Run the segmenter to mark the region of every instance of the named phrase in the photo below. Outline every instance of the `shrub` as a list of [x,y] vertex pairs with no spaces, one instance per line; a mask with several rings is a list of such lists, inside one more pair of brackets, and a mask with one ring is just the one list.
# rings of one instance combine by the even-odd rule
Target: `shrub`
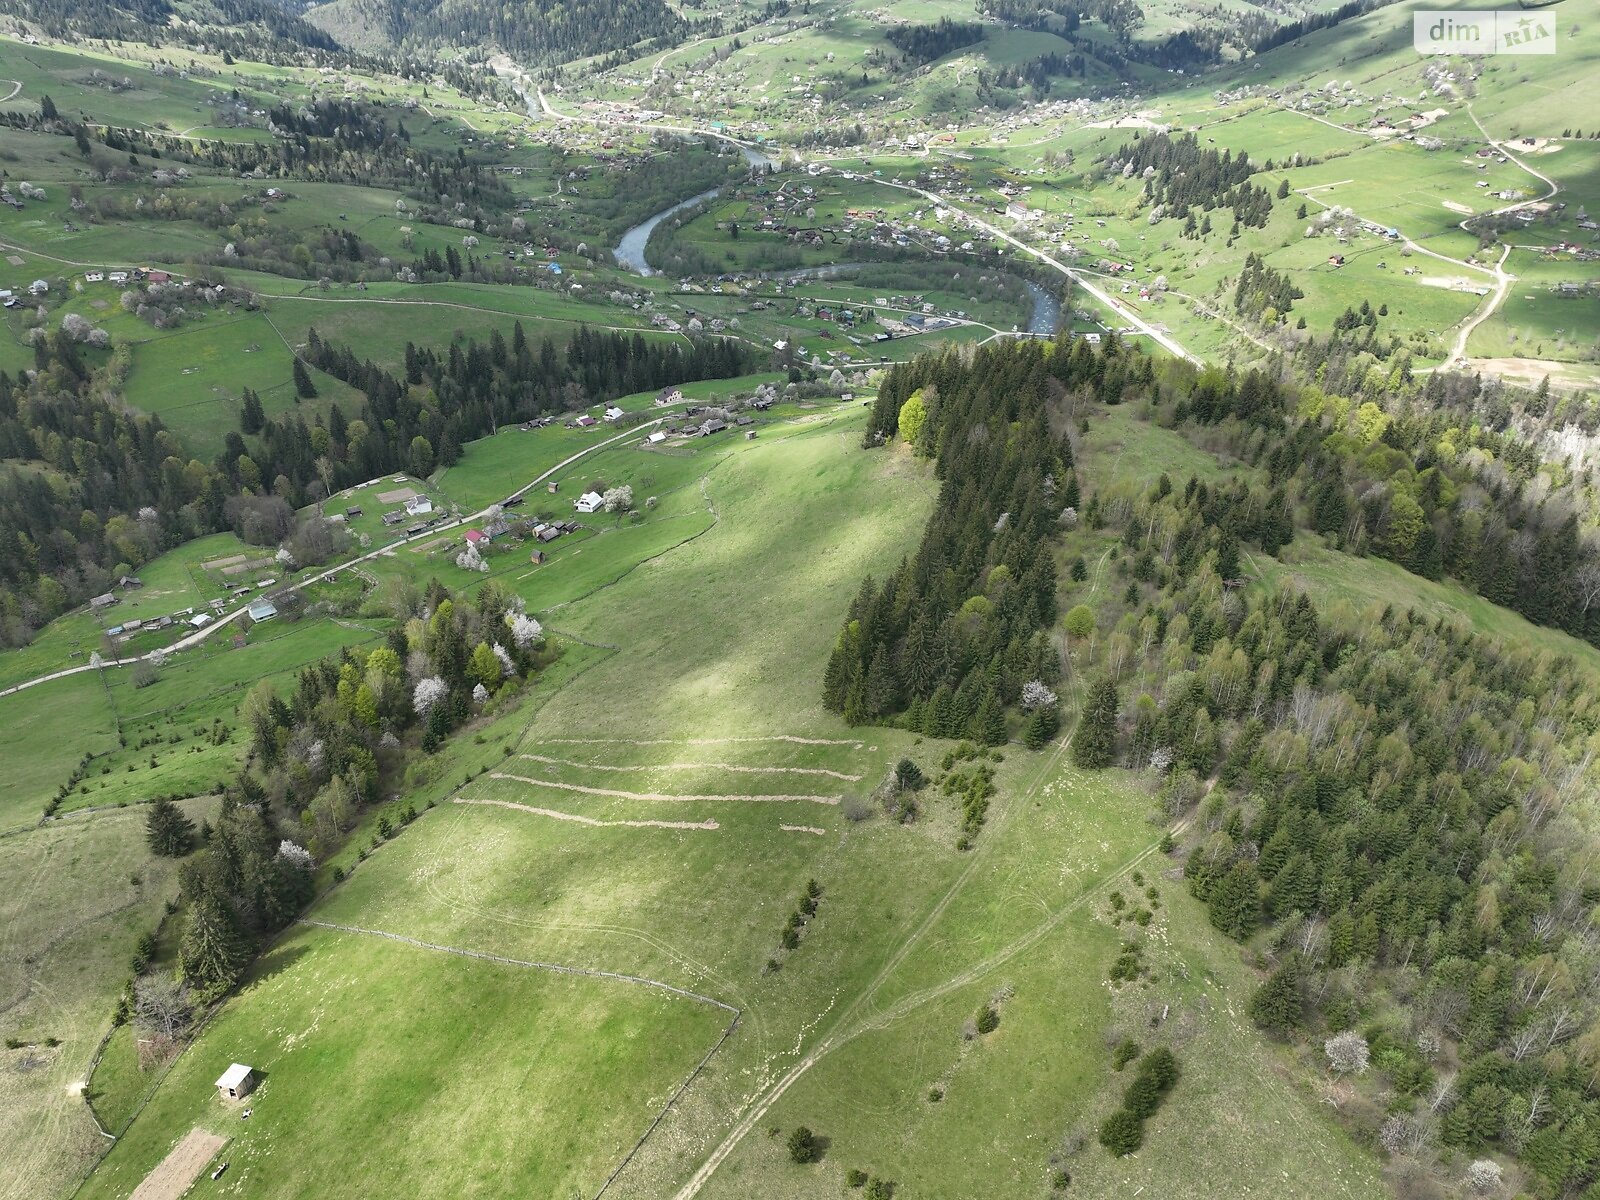
[[857,1188],[862,1187],[868,1182],[869,1176],[867,1172],[857,1168],[852,1168],[847,1172],[846,1179],[847,1185],[852,1188]]
[[892,1200],[895,1188],[894,1182],[879,1178],[872,1178],[868,1184],[865,1194],[865,1200]]
[[1105,1119],[1099,1131],[1099,1142],[1114,1155],[1119,1157],[1134,1153],[1142,1144],[1142,1124],[1137,1116],[1125,1109],[1118,1109]]
[[986,1034],[995,1030],[999,1023],[999,1012],[993,1005],[985,1005],[978,1013],[976,1019],[976,1026],[979,1034]]
[[814,1161],[818,1152],[816,1137],[808,1127],[800,1126],[791,1132],[787,1140],[787,1147],[791,1160],[796,1163],[808,1163]]
[[1140,1050],[1139,1044],[1132,1039],[1125,1039],[1114,1049],[1112,1058],[1114,1070],[1120,1071],[1130,1062],[1139,1056]]

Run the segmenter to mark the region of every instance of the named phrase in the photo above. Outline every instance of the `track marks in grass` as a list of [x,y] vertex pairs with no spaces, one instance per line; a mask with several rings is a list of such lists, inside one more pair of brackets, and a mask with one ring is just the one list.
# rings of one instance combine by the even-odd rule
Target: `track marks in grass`
[[608,798],[643,801],[688,802],[736,802],[759,803],[782,802],[806,802],[827,805],[839,805],[839,796],[804,794],[776,794],[770,795],[700,794],[682,795],[600,788],[541,779],[501,772],[490,772],[488,778],[516,781],[535,787],[548,788]]
[[502,807],[560,820],[596,827],[660,828],[678,830],[697,830],[714,831],[720,828],[715,820],[709,819],[699,822],[647,820],[603,820],[541,807],[494,799],[457,796],[454,802],[460,804]]
[[843,781],[859,782],[864,776],[823,768],[784,766],[757,766],[717,763],[675,762],[654,764],[620,765],[589,763],[522,752],[518,758],[548,765],[565,766],[588,770],[620,772],[660,770],[694,770],[757,774],[780,773],[829,777]]
[[436,944],[396,933],[306,918],[300,918],[299,924],[351,934],[383,938],[423,949],[512,966],[555,973],[591,977],[651,987],[719,1008],[738,1017],[740,1010],[735,1006],[707,995],[652,978],[596,968],[518,959],[490,953]]
[[821,836],[825,836],[827,832],[825,828],[812,826],[784,824],[779,824],[780,831],[806,833]]
[[553,738],[541,739],[542,744],[662,746],[673,745],[697,746],[750,743],[783,742],[802,745],[847,746],[859,752],[865,744],[859,740],[812,738],[779,734],[775,735],[741,736],[717,738],[665,739],[584,738]]

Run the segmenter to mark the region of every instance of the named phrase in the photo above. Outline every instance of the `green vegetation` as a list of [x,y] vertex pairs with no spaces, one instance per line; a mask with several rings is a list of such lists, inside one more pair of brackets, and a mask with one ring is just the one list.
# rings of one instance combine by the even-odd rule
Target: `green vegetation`
[[[1600,60],[1600,32],[1564,18],[1558,55],[1445,60],[1412,52],[1409,8],[1315,2],[1279,12],[1152,1],[891,0],[888,5],[471,5],[342,0],[292,15],[251,0],[121,9],[12,0],[0,87],[0,641],[8,793],[0,805],[0,1141],[0,1198],[129,1195],[191,1130],[223,1136],[224,1186],[283,1196],[385,1192],[719,1197],[1157,1196],[1577,1195],[1596,1186],[1596,971],[1587,926],[1600,620],[1591,246],[1600,130],[1570,127]],[[209,1082],[235,1060],[260,1074],[245,1122]],[[692,196],[646,243],[647,274],[625,232]]]

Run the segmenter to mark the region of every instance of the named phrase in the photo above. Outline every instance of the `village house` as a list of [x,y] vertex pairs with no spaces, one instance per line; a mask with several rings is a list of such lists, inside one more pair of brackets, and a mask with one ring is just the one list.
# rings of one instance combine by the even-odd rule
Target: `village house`
[[578,512],[587,514],[597,512],[603,505],[603,497],[598,493],[591,491],[583,494],[575,503],[574,507]]
[[417,495],[408,499],[405,504],[406,514],[414,517],[432,513],[433,507],[431,499],[424,495]]
[[663,407],[683,400],[683,395],[679,387],[668,387],[661,390],[655,398],[654,403],[657,407]]
[[278,612],[273,602],[265,597],[254,601],[247,607],[247,614],[252,622],[257,623],[270,619],[276,616]]
[[608,422],[614,422],[624,416],[624,410],[614,405],[610,405],[604,410],[603,419]]

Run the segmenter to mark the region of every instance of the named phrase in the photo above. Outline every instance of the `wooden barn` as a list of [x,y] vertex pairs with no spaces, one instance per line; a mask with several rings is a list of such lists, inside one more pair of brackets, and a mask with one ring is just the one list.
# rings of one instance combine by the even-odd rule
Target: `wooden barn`
[[247,1095],[255,1088],[257,1081],[253,1068],[245,1064],[233,1063],[228,1069],[216,1082],[220,1099],[227,1101],[239,1100]]

